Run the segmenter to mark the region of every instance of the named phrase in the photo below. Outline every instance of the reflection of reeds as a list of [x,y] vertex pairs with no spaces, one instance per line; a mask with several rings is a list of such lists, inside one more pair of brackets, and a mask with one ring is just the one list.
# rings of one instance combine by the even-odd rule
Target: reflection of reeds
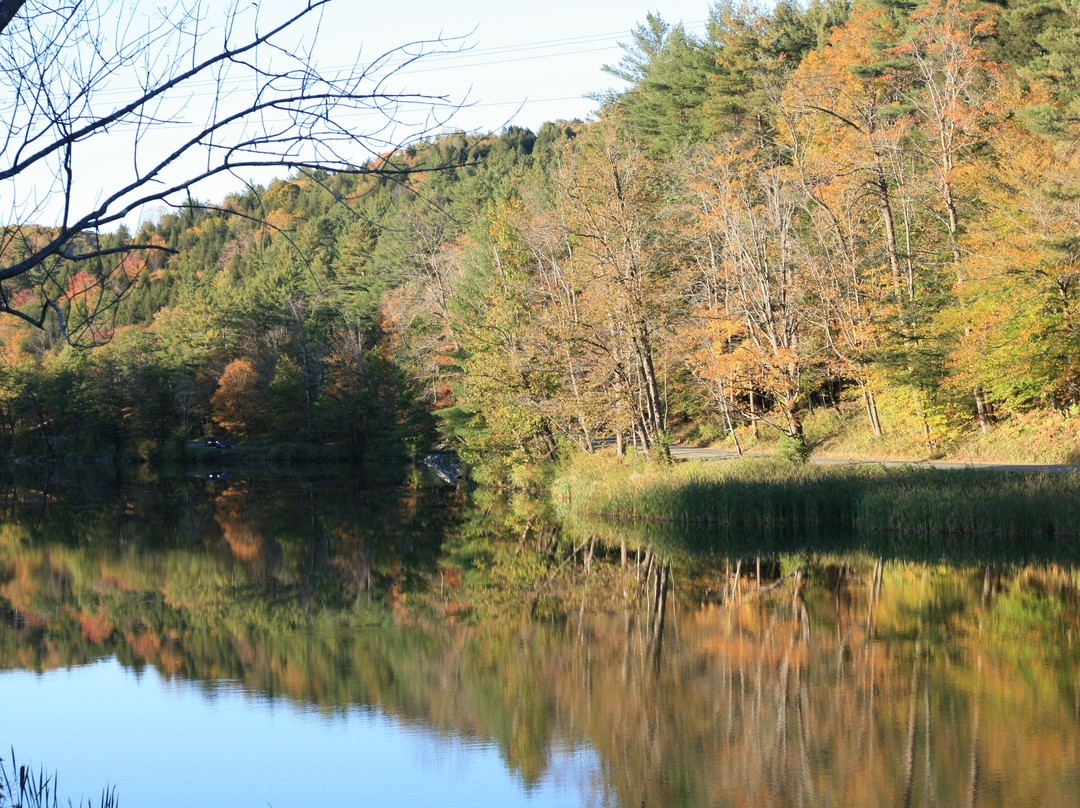
[[[47,775],[43,768],[36,773],[27,766],[17,764],[13,750],[8,761],[0,757],[0,808],[59,808],[60,803],[56,788],[56,775]],[[102,794],[98,804],[102,808],[115,808],[118,804],[114,788],[107,788]],[[93,804],[88,798],[84,804],[80,799],[78,806],[92,808]]]
[[758,460],[669,466],[621,463],[603,458],[586,458],[568,467],[554,491],[563,492],[562,503],[571,514],[600,516],[622,520],[766,528],[842,528],[898,534],[908,539],[926,537],[937,547],[957,536],[978,537],[982,540],[1026,538],[1053,540],[1080,535],[1080,476],[1068,474],[1022,474],[980,470],[890,469],[868,466],[810,466]]

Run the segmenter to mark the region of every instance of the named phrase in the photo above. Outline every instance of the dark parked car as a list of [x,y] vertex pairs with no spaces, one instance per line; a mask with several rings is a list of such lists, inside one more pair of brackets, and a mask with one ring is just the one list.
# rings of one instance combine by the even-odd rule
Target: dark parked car
[[203,446],[207,448],[215,448],[224,449],[231,448],[231,444],[226,441],[221,441],[211,438],[206,438],[203,442]]

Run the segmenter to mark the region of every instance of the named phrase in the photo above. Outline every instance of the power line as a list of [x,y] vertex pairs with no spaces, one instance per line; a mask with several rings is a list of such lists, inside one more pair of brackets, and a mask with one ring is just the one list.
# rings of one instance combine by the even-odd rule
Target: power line
[[[386,60],[379,75],[404,76],[451,70],[488,68],[511,64],[525,64],[615,50],[620,40],[633,32],[624,30],[524,42],[421,56],[409,67],[409,59],[403,56],[395,67],[392,60]],[[417,115],[421,106],[433,111],[443,110],[448,112],[457,109],[464,113],[471,109],[516,108],[515,118],[527,108],[534,109],[540,105],[582,101],[585,95],[562,95],[528,98],[477,101],[470,103],[460,103],[429,97],[411,99],[416,105]],[[335,119],[344,124],[375,118],[385,125],[406,128],[424,127],[424,122],[409,114],[410,99],[405,99],[405,107],[402,111],[403,120],[395,121],[377,108],[340,111]],[[192,100],[242,92],[250,77],[226,77],[221,81],[186,82],[188,88],[204,86],[213,90],[187,92],[173,99],[186,105]],[[175,120],[153,124],[150,129],[163,133],[197,129],[206,126],[205,122]],[[117,87],[99,91],[99,96],[110,96],[143,92],[141,87],[121,88]],[[272,128],[289,124],[288,118],[266,117],[261,124]],[[135,133],[139,128],[137,124],[121,124],[112,127],[116,133]],[[684,23],[685,30],[692,31],[705,27],[706,20]],[[328,70],[347,70],[348,66],[336,66]]]
[[[428,53],[404,54],[384,59],[376,57],[370,65],[376,65],[378,69],[372,73],[372,81],[390,77],[413,75],[453,69],[458,70],[573,56],[612,50],[619,46],[618,38],[630,35],[632,31],[620,31],[536,41],[484,48],[465,48],[445,52],[435,51]],[[250,77],[226,77],[219,80],[211,79],[185,82],[184,87],[226,87],[230,84],[243,85]],[[129,95],[135,92],[144,92],[140,86],[110,88],[98,91],[97,96]],[[356,68],[357,64],[338,64],[318,69],[329,76]],[[702,20],[683,24],[687,30],[704,28],[708,21]],[[193,92],[184,96],[193,98],[214,96],[215,92]],[[443,40],[428,40],[409,44],[435,44]],[[581,48],[577,46],[602,43],[603,47]],[[512,58],[493,60],[487,57],[504,55]],[[569,47],[578,47],[578,50],[564,50]],[[514,54],[532,54],[519,56]]]
[[[555,96],[557,97],[529,98],[517,100],[486,101],[460,105],[448,102],[436,104],[426,104],[425,108],[432,107],[449,110],[459,109],[464,110],[480,108],[512,107],[584,100],[586,96]],[[341,113],[337,118],[343,122],[371,117],[386,119],[385,114],[376,109],[360,110],[359,109]],[[174,122],[154,124],[152,128],[154,132],[189,130],[202,124]],[[117,133],[135,133],[139,128],[134,124],[130,124],[114,126],[112,130]],[[284,125],[291,121],[287,118],[267,118],[263,121],[271,127],[275,124]]]

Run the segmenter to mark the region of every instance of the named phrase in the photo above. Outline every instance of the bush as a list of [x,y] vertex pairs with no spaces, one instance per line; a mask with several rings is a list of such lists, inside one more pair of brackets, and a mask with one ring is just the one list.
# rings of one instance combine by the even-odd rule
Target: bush
[[811,448],[802,435],[795,438],[785,435],[778,440],[776,452],[783,459],[796,464],[805,464],[808,460],[811,454]]

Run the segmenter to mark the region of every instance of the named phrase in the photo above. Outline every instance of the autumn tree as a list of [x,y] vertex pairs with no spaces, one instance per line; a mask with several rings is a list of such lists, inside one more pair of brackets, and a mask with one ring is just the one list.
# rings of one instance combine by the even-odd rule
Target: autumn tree
[[[834,306],[822,319],[839,315],[848,320],[843,340],[832,339],[832,351],[839,364],[857,371],[875,433],[881,429],[875,415],[876,393],[872,377],[885,378],[906,402],[902,407],[921,427],[925,440],[934,443],[932,413],[943,376],[944,339],[935,329],[934,314],[948,295],[952,274],[937,252],[937,244],[948,243],[947,228],[939,226],[936,189],[919,178],[934,171],[912,145],[918,141],[917,118],[911,100],[920,90],[909,60],[888,49],[905,38],[907,14],[864,2],[854,7],[849,19],[831,32],[830,47],[808,54],[784,89],[785,146],[800,171],[800,181],[819,219],[829,230],[817,228],[818,256],[825,236],[835,244],[834,257],[841,261],[816,262],[825,285],[820,296],[824,302],[836,293],[827,286],[842,271],[848,275],[845,312]],[[856,367],[871,358],[875,374]]]
[[[909,15],[911,27],[903,42],[891,49],[894,54],[909,61],[914,80],[907,84],[905,97],[915,113],[915,135],[908,142],[917,155],[937,202],[928,206],[944,227],[944,263],[950,264],[958,282],[962,282],[962,228],[975,213],[961,196],[959,180],[963,164],[986,140],[988,130],[1003,113],[1003,68],[987,57],[983,46],[995,30],[995,7],[968,0],[933,0]],[[992,408],[981,385],[972,389],[978,423],[984,431],[988,428]],[[932,248],[930,234],[922,234],[923,252]]]
[[593,351],[589,349],[588,289],[578,283],[575,264],[576,242],[564,211],[554,206],[551,200],[545,197],[540,200],[534,199],[519,230],[520,238],[529,255],[532,277],[532,307],[541,340],[554,367],[560,383],[559,423],[570,439],[587,451],[593,451],[596,439],[614,429],[620,450],[623,437],[622,423],[614,423],[610,406],[610,387]]
[[813,351],[807,328],[806,305],[809,289],[797,252],[795,228],[799,193],[788,166],[768,160],[768,155],[729,150],[715,153],[707,168],[700,169],[690,186],[698,201],[698,228],[711,236],[718,254],[720,298],[716,305],[699,307],[687,327],[697,334],[694,365],[698,374],[711,381],[724,400],[723,408],[737,407],[750,417],[760,417],[739,404],[755,392],[768,398],[779,412],[779,421],[761,415],[802,448],[804,442],[802,421]]
[[629,427],[647,450],[662,440],[668,417],[657,366],[661,346],[667,337],[679,290],[678,260],[665,236],[661,207],[664,176],[623,129],[621,117],[617,112],[596,122],[577,138],[564,166],[555,181],[574,249],[568,272],[569,283],[581,292],[576,301],[581,318],[578,345],[595,357],[594,378],[604,379],[617,430]]
[[226,366],[220,377],[217,390],[212,397],[213,416],[216,423],[231,433],[247,436],[252,430],[260,415],[265,398],[263,385],[251,362],[245,359],[236,359]]
[[861,394],[871,432],[879,437],[884,433],[876,399],[882,382],[875,368],[876,353],[887,333],[881,321],[893,319],[895,308],[895,282],[892,297],[879,240],[881,210],[880,199],[867,191],[867,175],[852,168],[847,127],[837,127],[831,116],[808,108],[801,89],[816,56],[796,72],[774,108],[776,155],[789,166],[788,178],[796,190],[798,217],[795,247],[804,270],[807,297],[804,315],[824,350],[820,360],[828,376],[855,385]]
[[1074,142],[1034,133],[1014,123],[1001,128],[989,142],[993,149],[970,168],[968,184],[980,196],[981,215],[966,228],[964,255],[956,288],[957,303],[942,313],[943,324],[957,334],[951,361],[958,385],[972,385],[1009,410],[1022,410],[1041,405],[1067,406],[1080,400],[1080,247],[1076,234],[1080,216],[1080,190],[1075,179],[1080,168],[1080,154]]

